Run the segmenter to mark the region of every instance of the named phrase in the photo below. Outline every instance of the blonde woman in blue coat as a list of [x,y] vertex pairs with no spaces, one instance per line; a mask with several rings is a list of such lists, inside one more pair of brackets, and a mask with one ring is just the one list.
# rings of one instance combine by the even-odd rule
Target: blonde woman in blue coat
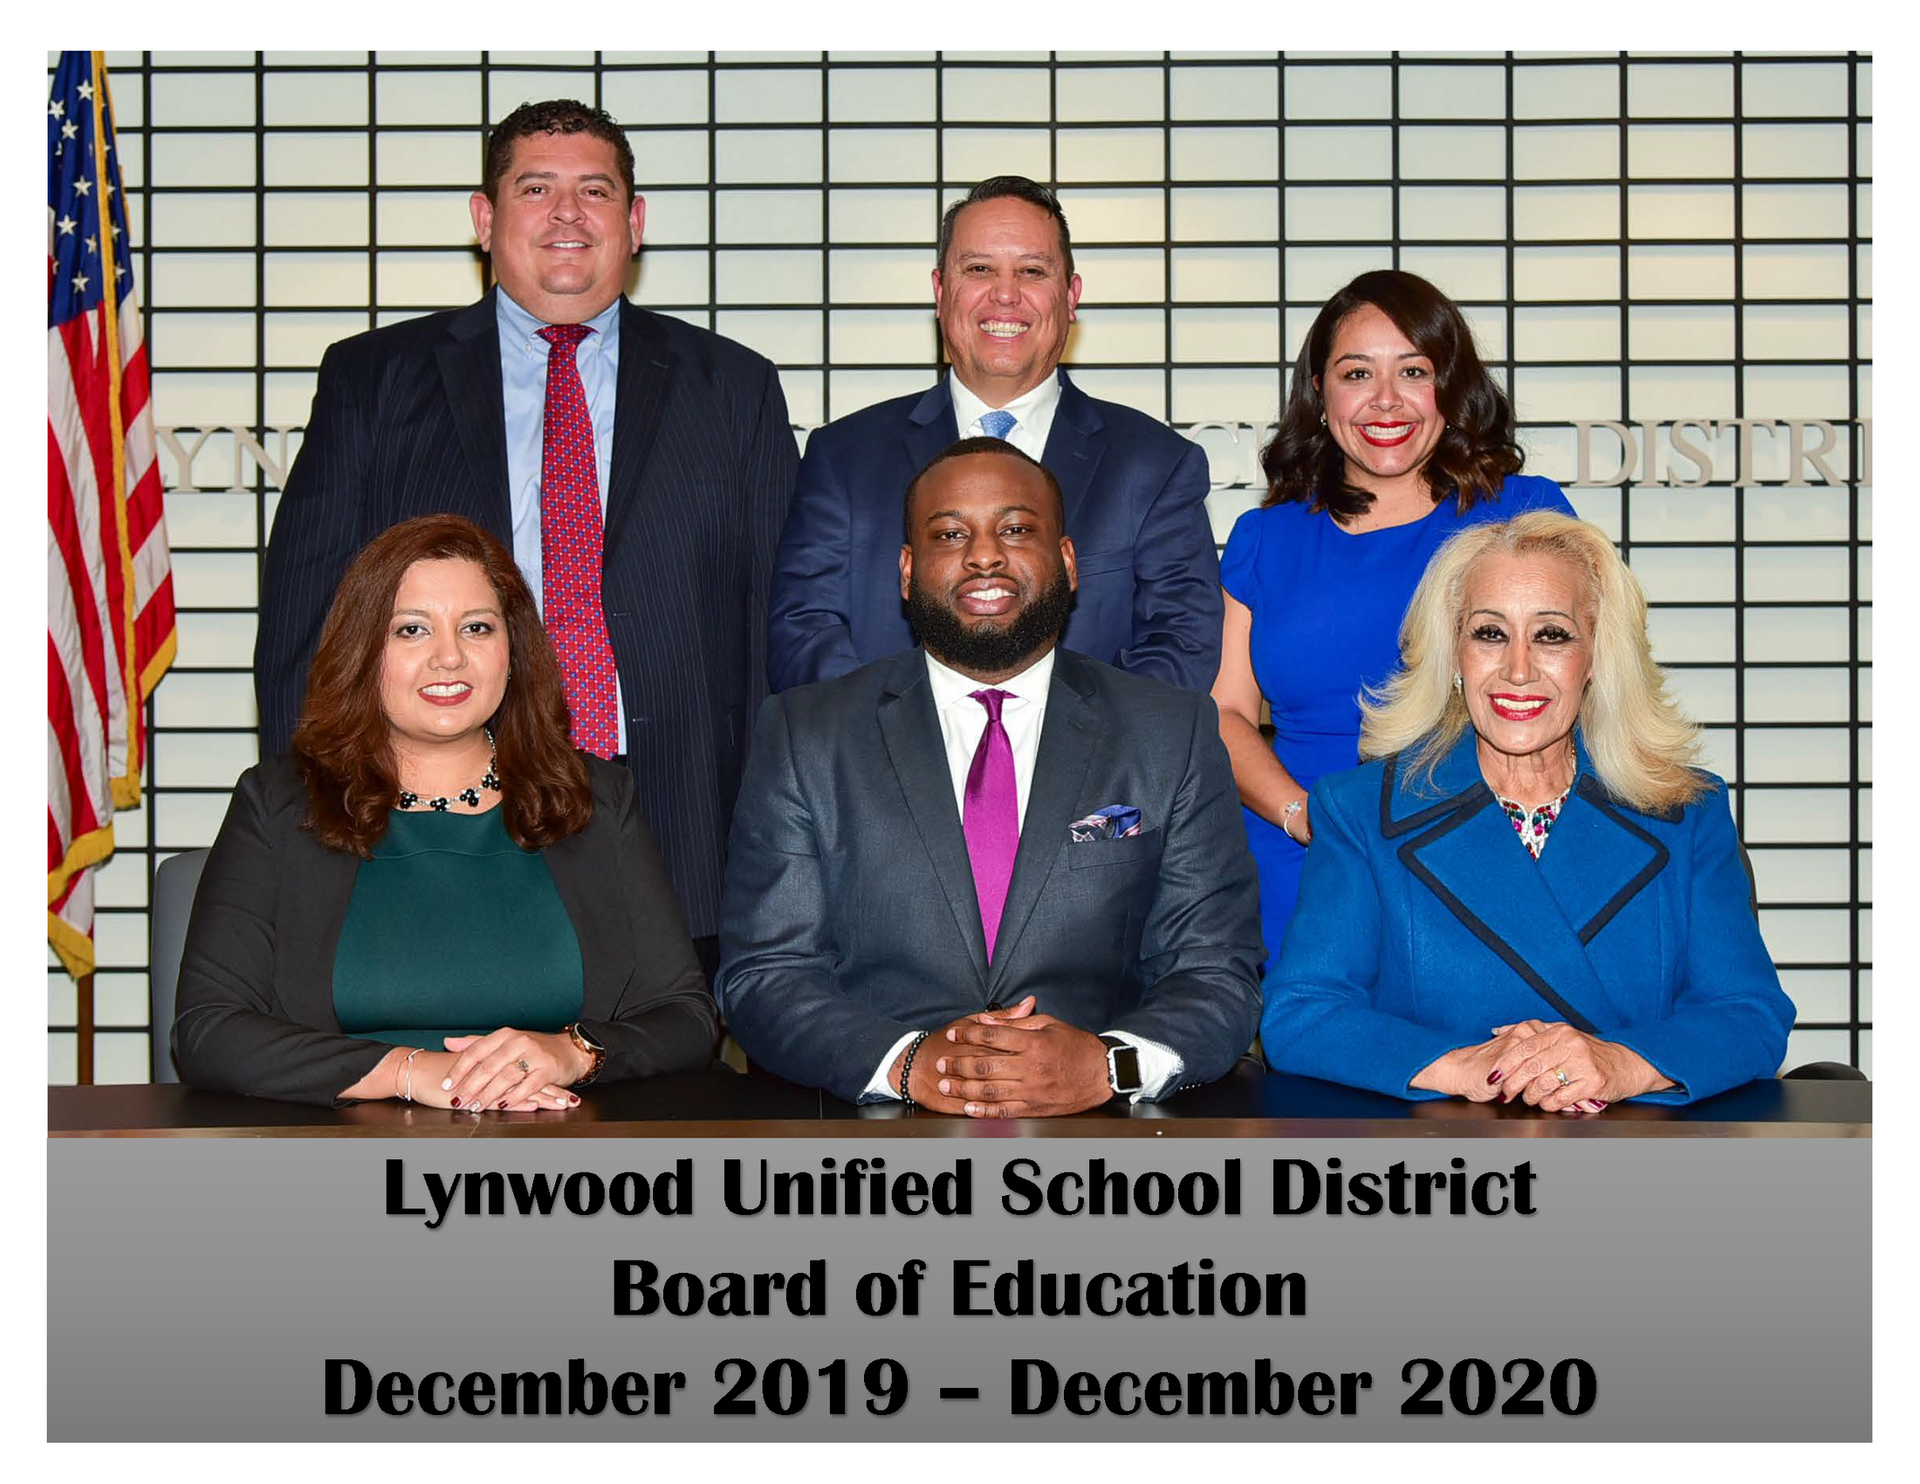
[[1272,1067],[1412,1098],[1520,1099],[1546,1112],[1593,1113],[1624,1099],[1683,1104],[1777,1072],[1795,1013],[1760,938],[1724,782],[1693,766],[1699,736],[1668,698],[1647,641],[1645,597],[1604,532],[1558,513],[1538,512],[1464,531],[1439,550],[1415,592],[1401,630],[1402,668],[1363,706],[1362,767],[1324,777],[1312,790],[1314,829],[1295,916],[1264,985],[1263,1045]]

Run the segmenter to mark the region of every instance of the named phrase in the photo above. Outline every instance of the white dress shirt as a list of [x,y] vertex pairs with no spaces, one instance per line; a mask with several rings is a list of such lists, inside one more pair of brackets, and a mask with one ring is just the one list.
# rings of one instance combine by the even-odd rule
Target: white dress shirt
[[[998,408],[1014,415],[1017,421],[1005,440],[1037,461],[1044,462],[1044,452],[1060,396],[1059,374],[1057,370],[1033,389]],[[979,397],[954,373],[949,374],[949,385],[960,438],[982,436],[981,415],[994,409]]]
[[[952,669],[923,651],[932,695],[941,730],[958,813],[964,822],[966,781],[987,724],[987,710],[971,693],[987,686]],[[1011,694],[1002,703],[1001,719],[1011,747],[1016,777],[1017,814],[1022,830],[1043,725],[1056,652],[1051,648],[1023,672],[991,687]],[[1131,1096],[1134,1103],[1158,1095],[1183,1070],[1183,1059],[1168,1046],[1121,1031],[1106,1031],[1136,1047],[1142,1087]],[[918,1032],[905,1035],[888,1050],[863,1093],[862,1103],[901,1099],[897,1084],[888,1079],[894,1062]],[[923,1045],[920,1055],[940,1055]],[[1064,832],[1066,820],[1057,823]]]

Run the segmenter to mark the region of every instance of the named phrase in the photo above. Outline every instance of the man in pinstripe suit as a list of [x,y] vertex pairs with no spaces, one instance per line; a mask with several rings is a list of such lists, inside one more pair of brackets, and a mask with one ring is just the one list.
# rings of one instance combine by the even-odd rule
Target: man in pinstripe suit
[[[542,447],[550,348],[578,340],[572,395],[591,423],[592,463],[602,516],[597,605],[618,678],[609,745],[627,761],[711,977],[724,849],[753,711],[766,692],[767,606],[772,560],[795,480],[797,453],[776,368],[735,342],[633,306],[623,292],[645,219],[626,135],[605,112],[566,99],[517,108],[489,136],[485,185],[472,197],[473,224],[498,286],[475,305],[359,334],[330,347],[321,364],[311,418],[270,534],[254,665],[264,753],[284,751],[295,727],[311,659],[339,577],[358,548],[387,526],[426,512],[462,513],[509,542],[551,625],[553,593],[543,594]],[[576,470],[590,462],[579,420]]]

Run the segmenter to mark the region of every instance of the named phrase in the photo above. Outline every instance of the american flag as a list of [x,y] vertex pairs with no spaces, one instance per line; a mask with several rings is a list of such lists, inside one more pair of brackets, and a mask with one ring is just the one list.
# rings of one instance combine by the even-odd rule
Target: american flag
[[75,977],[93,971],[93,866],[113,851],[112,811],[138,805],[144,756],[143,703],[173,659],[176,641],[174,606],[150,401],[149,364],[132,287],[131,259],[106,75],[101,52],[62,52],[49,97],[48,262],[49,942]]

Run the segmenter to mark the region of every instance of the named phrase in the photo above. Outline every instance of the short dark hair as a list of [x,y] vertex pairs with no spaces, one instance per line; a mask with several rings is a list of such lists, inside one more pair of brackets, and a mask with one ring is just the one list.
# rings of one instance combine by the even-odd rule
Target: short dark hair
[[1495,499],[1505,477],[1521,470],[1524,456],[1517,443],[1512,405],[1481,361],[1465,319],[1450,299],[1425,278],[1400,270],[1376,270],[1356,277],[1326,302],[1308,331],[1293,372],[1292,383],[1276,434],[1262,453],[1262,467],[1271,484],[1264,505],[1298,501],[1344,522],[1368,510],[1375,497],[1347,481],[1345,456],[1324,422],[1325,399],[1314,379],[1324,375],[1339,326],[1353,312],[1369,306],[1380,309],[1434,367],[1436,404],[1447,425],[1422,471],[1434,503],[1455,490],[1462,513],[1479,501]]
[[1012,457],[1039,470],[1054,498],[1062,534],[1065,534],[1064,496],[1057,478],[1046,465],[1005,440],[986,435],[959,439],[935,455],[913,478],[906,490],[903,506],[903,543],[912,545],[914,500],[918,486],[931,470],[950,459],[977,454],[996,454]]
[[486,141],[481,189],[491,203],[497,201],[497,187],[509,168],[515,141],[538,134],[572,134],[584,132],[612,146],[629,203],[635,195],[635,163],[631,145],[624,130],[606,111],[569,98],[520,105],[494,126]]
[[1043,210],[1055,220],[1058,229],[1059,247],[1067,278],[1073,276],[1074,264],[1068,223],[1057,196],[1051,188],[1021,175],[1000,175],[981,181],[965,197],[948,208],[942,217],[937,250],[937,266],[944,274],[954,234],[957,217],[968,206],[995,199],[1010,198],[1022,200]]

